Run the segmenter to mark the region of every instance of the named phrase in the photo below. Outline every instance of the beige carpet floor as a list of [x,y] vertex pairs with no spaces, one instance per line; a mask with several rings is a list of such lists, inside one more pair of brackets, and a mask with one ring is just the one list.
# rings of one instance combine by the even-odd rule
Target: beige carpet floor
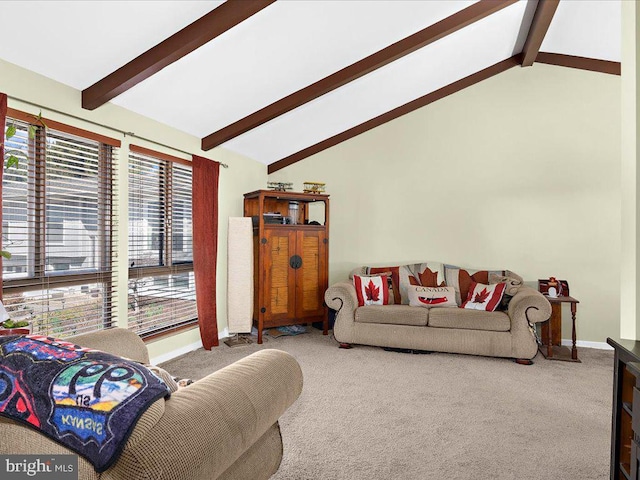
[[506,359],[435,353],[422,355],[387,352],[379,348],[358,346],[350,350],[340,350],[332,338],[312,329],[312,333],[291,337],[268,338],[265,344],[230,348],[224,345],[211,351],[198,350],[162,365],[177,376],[200,378],[261,348],[277,348],[291,353],[300,362],[304,375],[303,394],[281,419],[285,458],[273,480],[384,479],[546,479],[583,480],[608,478],[609,472],[613,362],[613,351],[579,349],[579,356],[584,363],[551,362],[538,354],[534,366],[522,366]]

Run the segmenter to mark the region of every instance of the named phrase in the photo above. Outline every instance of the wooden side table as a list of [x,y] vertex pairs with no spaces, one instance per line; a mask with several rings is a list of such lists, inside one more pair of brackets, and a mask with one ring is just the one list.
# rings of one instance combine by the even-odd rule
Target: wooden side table
[[[551,297],[545,296],[552,306],[552,314],[548,321],[542,323],[541,328],[541,336],[543,344],[538,348],[544,357],[551,360],[555,360],[577,362],[581,362],[578,358],[576,344],[576,316],[578,300],[569,296]],[[561,344],[562,308],[562,303],[570,303],[572,319],[572,342],[573,344],[571,349]]]

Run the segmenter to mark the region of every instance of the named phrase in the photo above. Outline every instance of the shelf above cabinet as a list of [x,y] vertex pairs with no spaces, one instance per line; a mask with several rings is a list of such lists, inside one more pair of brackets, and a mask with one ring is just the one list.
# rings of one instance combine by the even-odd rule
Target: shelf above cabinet
[[288,192],[269,190],[259,190],[243,194],[246,199],[251,198],[256,198],[260,196],[264,198],[272,198],[280,200],[285,200],[298,201],[310,203],[317,201],[326,201],[330,198],[328,194],[313,194],[288,191]]

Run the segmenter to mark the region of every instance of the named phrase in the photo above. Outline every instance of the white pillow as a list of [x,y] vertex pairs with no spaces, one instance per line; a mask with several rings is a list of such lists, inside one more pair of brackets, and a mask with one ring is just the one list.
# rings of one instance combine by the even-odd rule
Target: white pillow
[[454,287],[435,287],[413,286],[408,286],[409,306],[430,307],[457,307],[455,292]]

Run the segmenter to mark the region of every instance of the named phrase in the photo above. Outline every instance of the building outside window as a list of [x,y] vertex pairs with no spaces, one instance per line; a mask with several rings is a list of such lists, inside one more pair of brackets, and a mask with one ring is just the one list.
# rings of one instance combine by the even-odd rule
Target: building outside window
[[2,229],[3,249],[11,253],[11,259],[3,259],[3,295],[5,305],[12,319],[30,321],[34,333],[63,337],[106,328],[114,323],[114,294],[116,286],[114,278],[113,231],[114,221],[113,162],[119,141],[53,122],[39,123],[29,115],[11,111],[6,123],[16,125],[16,134],[5,143],[6,150],[18,150],[19,165],[4,170],[2,197]]
[[195,324],[197,319],[193,257],[191,201],[191,181],[192,175],[190,162],[132,145],[129,160],[129,236],[128,327],[143,336],[156,334]]

